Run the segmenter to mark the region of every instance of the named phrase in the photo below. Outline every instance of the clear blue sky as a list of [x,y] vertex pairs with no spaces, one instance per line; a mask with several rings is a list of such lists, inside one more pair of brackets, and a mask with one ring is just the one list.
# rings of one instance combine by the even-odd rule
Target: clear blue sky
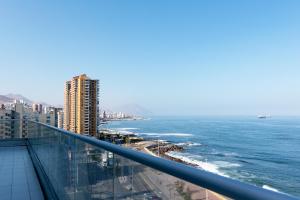
[[269,0],[187,1],[165,0],[137,1],[99,1],[59,1],[17,1],[11,0],[0,2],[0,94],[19,93],[32,99],[55,104],[62,104],[64,82],[74,76],[83,73],[101,81],[101,106],[112,107],[129,103],[136,103],[145,107],[157,114],[183,114],[187,115],[226,114],[252,114],[269,113],[275,115],[300,115],[300,1]]

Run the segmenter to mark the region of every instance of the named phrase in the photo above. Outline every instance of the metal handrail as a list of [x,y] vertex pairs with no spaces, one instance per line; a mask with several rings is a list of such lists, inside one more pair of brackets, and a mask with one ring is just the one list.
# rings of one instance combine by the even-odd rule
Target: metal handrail
[[231,179],[202,170],[186,165],[173,161],[157,157],[152,156],[144,153],[110,143],[103,141],[90,137],[77,134],[61,129],[45,124],[39,122],[31,121],[34,123],[44,126],[68,136],[78,139],[87,143],[106,150],[136,162],[140,163],[149,167],[173,176],[220,194],[233,199],[248,200],[299,200],[298,198],[290,196],[286,194],[271,191],[235,180]]

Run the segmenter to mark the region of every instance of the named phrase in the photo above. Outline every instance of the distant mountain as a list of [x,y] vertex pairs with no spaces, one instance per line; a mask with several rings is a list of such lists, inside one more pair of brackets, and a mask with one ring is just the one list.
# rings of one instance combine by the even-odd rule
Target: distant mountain
[[33,101],[27,98],[20,94],[15,94],[9,93],[11,94],[4,95],[7,97],[14,100],[22,100],[27,103],[30,104],[34,103],[33,102]]
[[4,95],[0,95],[0,104],[11,103],[15,100]]
[[139,116],[148,116],[152,114],[152,112],[141,106],[137,104],[125,104],[127,105],[123,105],[115,108],[113,110],[117,112],[121,112],[132,115]]
[[30,99],[20,94],[15,94],[9,93],[11,94],[4,95],[0,95],[0,104],[2,104],[13,103],[15,99],[16,100],[22,100],[26,103],[30,105],[34,103],[39,103],[45,106],[49,106],[51,105],[44,102],[37,102]]

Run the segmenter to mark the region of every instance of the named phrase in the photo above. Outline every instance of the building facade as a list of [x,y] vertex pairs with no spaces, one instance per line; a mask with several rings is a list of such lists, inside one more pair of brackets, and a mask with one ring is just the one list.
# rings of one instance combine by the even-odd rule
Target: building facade
[[57,127],[61,129],[63,128],[64,122],[64,115],[63,111],[58,111],[57,114]]
[[18,113],[12,110],[8,110],[4,108],[0,108],[0,139],[5,139],[18,138],[19,134],[19,130],[20,124],[18,120],[15,120],[19,118]]
[[[46,113],[41,112],[41,113],[38,111],[34,111],[33,106],[31,107],[25,103],[21,102],[15,102],[12,107],[12,111],[16,112],[17,113],[20,125],[19,126],[18,125],[19,129],[17,133],[20,135],[17,137],[22,138],[26,138],[28,135],[28,120],[39,122],[53,126],[56,126],[56,114],[54,111],[50,111]],[[42,108],[42,106],[39,107]]]
[[97,131],[98,124],[99,106],[99,81],[90,79],[89,77],[84,74],[72,78],[74,79],[70,80],[72,81],[67,81],[65,85],[64,100],[64,129],[77,133],[83,134],[96,135]]
[[37,112],[41,114],[43,111],[43,105],[41,104],[32,104],[32,108],[33,112]]

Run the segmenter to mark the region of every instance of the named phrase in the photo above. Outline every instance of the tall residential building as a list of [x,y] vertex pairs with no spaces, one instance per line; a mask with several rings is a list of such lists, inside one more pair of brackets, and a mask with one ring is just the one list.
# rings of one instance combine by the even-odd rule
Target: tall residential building
[[97,131],[98,118],[99,108],[99,80],[94,80],[90,79],[87,75],[83,74],[72,78],[74,79],[66,82],[65,86],[64,109],[64,129],[77,133],[93,135],[96,135]]

